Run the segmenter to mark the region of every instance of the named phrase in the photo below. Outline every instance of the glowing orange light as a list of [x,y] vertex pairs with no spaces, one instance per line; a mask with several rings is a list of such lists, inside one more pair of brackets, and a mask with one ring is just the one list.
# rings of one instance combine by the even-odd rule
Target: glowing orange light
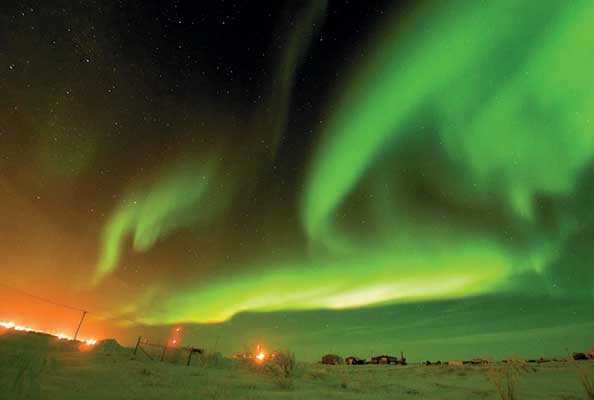
[[256,354],[254,358],[255,362],[260,363],[261,363],[266,360],[266,355],[262,348],[262,347],[259,343],[256,347]]
[[168,347],[169,346],[175,347],[179,342],[180,344],[182,327],[176,327],[173,332],[171,337],[168,343]]
[[[46,334],[54,336],[60,340],[74,340],[70,336],[60,332],[47,332],[42,330],[30,328],[30,327],[18,325],[11,321],[0,321],[0,327],[10,330],[25,332],[34,332]],[[91,346],[95,345],[98,341],[95,339],[79,339],[84,345]]]

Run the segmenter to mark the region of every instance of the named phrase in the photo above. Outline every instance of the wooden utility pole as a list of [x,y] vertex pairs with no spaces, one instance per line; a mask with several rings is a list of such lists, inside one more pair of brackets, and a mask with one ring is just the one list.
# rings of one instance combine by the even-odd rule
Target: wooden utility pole
[[135,356],[137,353],[137,351],[140,345],[141,340],[141,336],[139,336],[133,353]]
[[88,312],[83,310],[83,312],[82,316],[75,333],[73,339],[73,340],[77,340],[78,334],[79,332],[85,317],[87,313]]

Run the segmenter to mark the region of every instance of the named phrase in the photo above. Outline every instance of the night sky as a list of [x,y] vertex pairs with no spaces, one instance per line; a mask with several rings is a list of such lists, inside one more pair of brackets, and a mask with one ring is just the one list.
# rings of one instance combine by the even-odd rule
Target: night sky
[[131,319],[154,333],[180,323],[202,342],[221,336],[220,350],[231,352],[259,339],[316,359],[318,351],[401,351],[401,347],[432,356],[444,348],[505,357],[522,350],[559,352],[583,345],[594,324],[594,72],[594,3],[587,1],[496,2],[332,1],[137,1],[6,1],[0,5],[0,266],[3,284],[0,320],[15,319],[47,327],[77,318],[38,304],[19,290],[109,317],[90,334],[125,336]]

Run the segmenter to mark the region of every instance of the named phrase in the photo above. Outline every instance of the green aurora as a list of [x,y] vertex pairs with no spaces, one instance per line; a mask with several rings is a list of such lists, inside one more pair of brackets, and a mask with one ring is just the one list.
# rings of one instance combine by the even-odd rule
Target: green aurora
[[[546,293],[592,294],[593,286],[570,277],[560,281],[556,261],[572,253],[570,238],[591,227],[592,218],[579,218],[585,204],[570,200],[576,194],[594,158],[594,137],[591,118],[594,105],[594,53],[585,50],[594,46],[594,5],[590,2],[459,2],[441,6],[430,5],[419,9],[405,23],[387,21],[368,61],[354,68],[335,99],[304,180],[300,214],[308,245],[306,254],[279,261],[248,263],[232,274],[190,285],[163,300],[147,299],[130,310],[139,314],[151,303],[156,310],[143,317],[147,323],[208,322],[225,320],[242,311],[259,311],[357,307],[382,303],[467,296],[512,289],[525,279]],[[207,188],[218,176],[193,172],[159,178],[131,205],[129,198],[116,209],[105,229],[104,249],[99,268],[101,278],[116,267],[125,236],[133,233],[135,250],[144,251],[159,244],[157,239],[194,224],[214,223],[211,210],[201,206],[204,197],[219,202]],[[287,52],[291,71],[296,69],[298,49]],[[295,39],[292,46],[308,47]]]
[[[0,255],[4,291],[0,292],[0,319],[65,332],[78,326],[80,312],[56,304],[87,310],[83,336],[114,337],[132,346],[140,335],[165,341],[175,325],[183,324],[184,343],[230,354],[258,341],[271,348],[290,347],[300,359],[317,360],[326,352],[367,357],[371,351],[390,354],[404,350],[409,359],[559,355],[590,348],[594,299],[594,33],[593,1],[393,1],[260,1],[238,0],[221,2],[129,0],[55,4],[36,0],[8,3],[0,12]],[[52,301],[47,304],[22,292]]]

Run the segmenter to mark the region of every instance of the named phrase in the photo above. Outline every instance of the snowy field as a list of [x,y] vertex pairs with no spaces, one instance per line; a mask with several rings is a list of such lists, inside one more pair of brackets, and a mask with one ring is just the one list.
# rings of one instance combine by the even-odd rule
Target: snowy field
[[507,386],[508,377],[515,388],[516,399],[588,399],[583,383],[584,375],[594,380],[594,361],[533,364],[514,363],[511,367],[499,363],[481,366],[431,366],[415,365],[401,366],[375,365],[353,366],[328,366],[312,363],[296,363],[288,373],[289,377],[270,366],[256,366],[251,362],[240,362],[218,357],[194,358],[192,366],[150,360],[140,354],[135,357],[129,349],[103,348],[81,351],[73,344],[38,335],[8,333],[0,336],[0,398],[7,399],[279,399],[500,399],[497,389],[497,383]]

